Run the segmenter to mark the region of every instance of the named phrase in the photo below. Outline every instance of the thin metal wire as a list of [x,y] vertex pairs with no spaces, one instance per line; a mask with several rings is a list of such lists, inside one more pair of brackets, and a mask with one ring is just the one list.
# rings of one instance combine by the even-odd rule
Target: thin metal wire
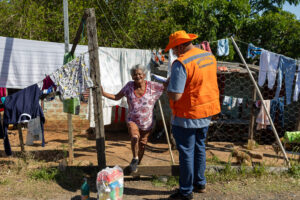
[[103,0],[103,1],[110,11],[115,19],[116,19],[117,24],[118,24],[127,37],[136,47],[137,48],[139,49],[138,45],[132,40],[126,32],[124,28],[123,28],[119,22],[119,21],[116,16],[115,16],[113,12],[110,8],[105,0]]
[[119,38],[118,38],[112,27],[109,22],[109,21],[106,16],[104,11],[101,6],[98,0],[97,1],[97,3],[102,12],[103,13],[106,20],[114,35],[119,41],[121,39]]

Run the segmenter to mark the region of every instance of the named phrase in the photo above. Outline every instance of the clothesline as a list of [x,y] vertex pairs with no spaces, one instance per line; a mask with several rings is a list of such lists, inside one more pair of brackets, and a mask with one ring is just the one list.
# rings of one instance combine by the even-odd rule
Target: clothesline
[[[291,58],[287,56],[277,53],[267,50],[268,51],[280,56],[285,56],[287,58],[295,60],[297,63],[298,64],[300,64],[300,59],[297,59]],[[241,40],[235,39],[234,40],[236,41],[246,45],[249,45],[250,43],[245,42]],[[209,41],[209,43],[214,43],[219,41],[220,39],[213,41]],[[265,48],[264,50],[266,50]]]

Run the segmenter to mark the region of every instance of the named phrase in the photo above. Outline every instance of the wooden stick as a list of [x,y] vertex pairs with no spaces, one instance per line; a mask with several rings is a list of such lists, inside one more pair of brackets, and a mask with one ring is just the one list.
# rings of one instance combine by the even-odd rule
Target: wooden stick
[[82,35],[83,27],[83,26],[88,16],[86,12],[85,12],[82,18],[78,29],[75,37],[73,41],[73,44],[70,52],[72,56],[74,54],[76,47],[80,39],[81,33]]
[[21,152],[25,152],[24,144],[22,130],[21,123],[17,124],[19,136],[20,145],[21,149]]
[[90,66],[90,72],[94,85],[92,89],[93,96],[94,110],[95,122],[96,144],[98,167],[103,170],[106,166],[105,145],[105,137],[103,117],[102,102],[102,93],[100,89],[101,82],[100,77],[100,69],[99,62],[98,45],[96,23],[95,11],[93,7],[85,10],[85,13],[88,17],[86,21],[87,23],[87,28],[88,46]]
[[166,125],[164,116],[160,100],[158,100],[159,107],[163,123],[165,131],[167,141],[170,155],[172,162],[173,166],[175,164],[172,151],[170,142],[168,132]]
[[[251,109],[251,115],[249,128],[248,135],[248,149],[253,149],[253,141],[254,131],[255,117],[254,112],[255,110],[252,102]],[[256,89],[254,86],[253,91],[252,98],[254,103],[256,100]]]

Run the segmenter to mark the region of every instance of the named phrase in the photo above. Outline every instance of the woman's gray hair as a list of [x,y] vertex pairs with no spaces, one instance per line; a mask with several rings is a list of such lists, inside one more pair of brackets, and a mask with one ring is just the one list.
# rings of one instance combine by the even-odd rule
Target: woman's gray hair
[[136,70],[141,70],[145,75],[147,71],[146,67],[140,64],[136,64],[138,65],[134,65],[130,70],[130,73],[132,77],[133,75]]

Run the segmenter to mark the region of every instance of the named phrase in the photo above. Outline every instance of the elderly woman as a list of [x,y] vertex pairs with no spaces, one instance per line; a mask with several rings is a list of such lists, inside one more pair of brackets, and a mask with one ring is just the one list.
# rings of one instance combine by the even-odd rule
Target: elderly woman
[[153,109],[155,103],[163,93],[164,87],[162,84],[150,81],[146,81],[145,78],[146,68],[142,65],[138,64],[133,67],[130,71],[133,81],[129,81],[121,90],[119,93],[115,94],[116,95],[107,93],[102,90],[103,96],[112,100],[118,100],[125,96],[126,96],[128,105],[128,111],[127,122],[128,130],[131,140],[131,147],[133,158],[129,166],[130,172],[137,172],[137,165],[140,164],[144,154],[145,146],[147,144],[148,138],[152,128],[153,122]]

